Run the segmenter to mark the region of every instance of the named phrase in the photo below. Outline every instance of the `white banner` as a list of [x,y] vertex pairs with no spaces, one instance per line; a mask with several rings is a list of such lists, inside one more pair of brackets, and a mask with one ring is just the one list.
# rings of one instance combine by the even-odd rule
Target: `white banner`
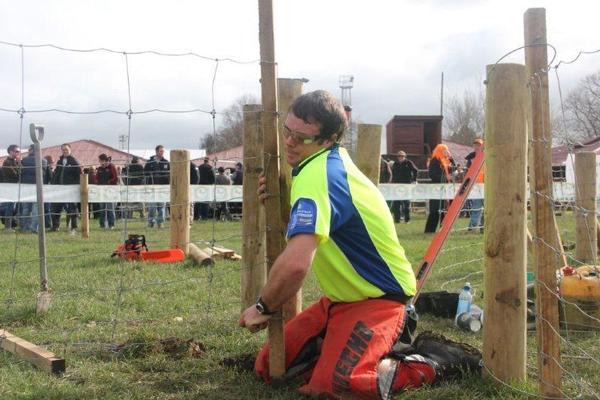
[[[89,185],[89,201],[93,203],[113,202],[117,203],[148,202],[170,202],[170,185],[119,186],[115,185]],[[403,200],[420,201],[430,199],[452,199],[459,188],[460,184],[382,184],[378,186],[386,200]],[[241,202],[243,193],[242,186],[208,185],[191,185],[190,190],[191,201],[196,202],[222,201]],[[0,202],[36,202],[36,187],[32,184],[14,184],[0,183]],[[44,185],[44,202],[80,202],[80,185]],[[575,201],[575,184],[563,182],[554,182],[554,201]],[[483,184],[476,184],[471,191],[469,198],[483,198]]]
[[[387,201],[396,200],[404,200],[419,201],[431,199],[453,199],[461,184],[380,184],[379,188],[384,197]],[[484,197],[483,184],[475,184],[468,197],[474,199],[479,199]]]
[[[36,184],[22,184],[0,183],[0,202],[37,202]],[[48,203],[71,202],[79,202],[80,196],[80,185],[44,185],[44,201]]]

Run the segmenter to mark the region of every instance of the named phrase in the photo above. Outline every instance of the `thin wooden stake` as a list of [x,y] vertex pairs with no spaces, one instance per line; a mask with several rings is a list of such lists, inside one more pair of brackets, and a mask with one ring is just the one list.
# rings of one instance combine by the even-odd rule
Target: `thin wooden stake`
[[593,152],[580,152],[575,154],[575,169],[576,203],[575,213],[576,219],[576,246],[575,257],[577,261],[586,263],[596,265],[597,249],[596,205],[596,154]]
[[[285,144],[283,140],[279,142],[280,150],[280,178],[282,238],[282,243],[285,242],[285,237],[289,220],[290,208],[291,172],[291,168],[287,161],[284,149]],[[278,85],[279,124],[278,128],[280,132],[287,117],[288,110],[294,100],[302,94],[303,80],[299,79],[292,79],[278,78]],[[283,317],[286,322],[302,311],[302,289],[300,289],[295,296],[283,306]]]
[[244,105],[243,112],[243,146],[244,172],[242,212],[242,230],[243,240],[242,244],[241,305],[241,312],[255,303],[266,280],[266,273],[264,239],[265,235],[264,208],[259,206],[259,202],[257,194],[259,177],[262,172],[262,132],[261,105]]
[[[273,22],[273,9],[272,0],[259,0],[259,32],[261,67],[261,89],[263,108],[263,146],[266,183],[266,192],[275,195],[267,198],[265,206],[269,211],[266,215],[266,248],[267,267],[269,271],[275,260],[282,253],[281,210],[279,176],[279,155],[277,115],[277,85],[275,67],[275,60]],[[281,379],[285,372],[285,354],[283,324],[281,313],[270,319],[268,331],[269,339],[269,369],[271,377],[276,381]]]
[[89,183],[88,179],[89,175],[86,173],[80,175],[80,193],[81,215],[81,236],[85,239],[89,238]]
[[356,165],[376,186],[379,184],[380,166],[380,155],[382,125],[364,124],[358,124],[358,134],[356,150]]
[[49,289],[46,253],[44,206],[43,185],[42,156],[41,143],[44,137],[44,126],[36,126],[33,122],[30,125],[30,137],[34,145],[35,166],[37,207],[38,209],[38,250],[40,269],[40,291],[36,298],[36,314],[42,314],[48,311],[51,305],[51,297]]
[[529,170],[533,175],[530,180],[534,235],[539,239],[534,242],[533,262],[536,268],[536,331],[538,347],[538,377],[541,396],[556,398],[562,397],[560,355],[560,339],[556,333],[559,329],[559,318],[557,296],[556,269],[564,265],[565,261],[561,256],[562,248],[556,227],[552,198],[551,146],[552,140],[549,110],[547,63],[547,46],[545,8],[533,8],[527,10],[524,16],[525,55],[531,97],[531,116],[532,164]]

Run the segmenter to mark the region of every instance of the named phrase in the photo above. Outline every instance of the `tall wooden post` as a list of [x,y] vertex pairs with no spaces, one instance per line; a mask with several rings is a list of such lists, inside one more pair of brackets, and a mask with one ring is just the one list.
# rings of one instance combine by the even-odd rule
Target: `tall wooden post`
[[188,150],[170,150],[170,226],[171,248],[178,248],[182,250],[186,256],[189,254],[190,228],[190,155]]
[[[274,194],[266,200],[265,207],[270,211],[266,214],[266,248],[267,268],[269,271],[275,260],[282,251],[281,212],[280,188],[279,179],[280,175],[279,166],[279,155],[277,111],[277,83],[276,79],[273,22],[273,7],[272,0],[259,0],[259,31],[261,70],[261,89],[263,108],[263,140],[264,166],[267,193]],[[283,320],[280,313],[277,314],[269,320],[268,334],[269,338],[269,368],[271,377],[277,380],[283,377],[285,370],[285,354],[283,330]]]
[[491,374],[504,382],[515,379],[523,381],[526,377],[526,305],[527,301],[526,286],[527,247],[526,228],[527,215],[526,202],[527,146],[526,113],[528,97],[526,91],[526,70],[522,64],[499,64],[487,68],[488,73],[486,103],[486,150],[485,215],[486,227],[484,237],[485,254],[484,281],[485,320],[483,336],[483,351],[484,363]]
[[87,173],[85,173],[80,175],[80,193],[81,215],[81,236],[86,239],[89,238],[89,188],[88,186],[89,182]]
[[578,261],[591,264],[596,265],[597,249],[596,205],[596,154],[593,152],[581,152],[575,154],[575,165],[576,207],[575,211],[576,215],[576,251],[575,256]]
[[358,133],[356,151],[356,165],[376,186],[379,184],[380,164],[380,156],[382,125],[366,124],[358,124]]
[[536,237],[533,255],[536,277],[536,332],[538,347],[538,374],[540,394],[547,397],[561,397],[560,345],[558,336],[559,320],[556,284],[556,269],[562,265],[561,255],[562,249],[556,229],[556,222],[554,217],[552,196],[551,147],[552,139],[550,125],[548,89],[545,8],[533,8],[527,10],[524,16],[525,55],[531,98],[531,113],[532,165],[529,172],[534,174],[530,180],[534,233]]
[[266,277],[264,239],[265,235],[264,222],[264,208],[259,206],[259,202],[257,194],[258,186],[258,179],[262,170],[262,132],[261,105],[244,105],[243,112],[243,166],[244,170],[242,226],[243,239],[242,246],[242,290],[241,307],[242,311],[256,302],[261,290],[265,283]]
[[[279,142],[280,166],[280,179],[282,238],[282,243],[285,242],[285,236],[289,220],[290,208],[291,172],[291,168],[287,161],[284,149],[285,144],[283,140]],[[278,128],[281,132],[287,116],[288,110],[294,100],[302,94],[303,80],[299,79],[292,79],[278,78],[278,94],[279,120]],[[297,294],[284,305],[282,310],[284,319],[286,322],[302,311],[302,289],[300,289]]]

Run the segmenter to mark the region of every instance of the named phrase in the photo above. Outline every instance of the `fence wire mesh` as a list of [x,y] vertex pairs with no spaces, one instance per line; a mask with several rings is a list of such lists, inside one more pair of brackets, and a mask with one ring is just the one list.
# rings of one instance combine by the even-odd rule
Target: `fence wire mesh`
[[[126,187],[125,203],[90,203],[90,239],[86,240],[59,230],[49,233],[47,261],[53,309],[43,317],[34,314],[35,297],[39,290],[36,236],[20,231],[33,217],[22,211],[24,201],[2,206],[5,211],[11,206],[11,216],[4,215],[7,229],[0,236],[0,271],[1,327],[33,338],[41,346],[84,364],[96,358],[131,360],[148,354],[170,353],[174,347],[183,346],[185,354],[195,357],[208,350],[228,356],[233,350],[223,344],[227,341],[239,343],[239,349],[256,349],[264,336],[240,336],[236,326],[240,308],[240,275],[243,270],[267,265],[267,259],[250,266],[241,260],[218,259],[214,265],[199,267],[188,261],[172,265],[133,263],[110,258],[112,251],[132,233],[145,234],[151,248],[170,248],[168,209],[180,204],[141,204],[128,202],[130,181],[138,176],[130,175],[130,158],[111,160],[121,175],[116,184]],[[215,84],[221,62],[258,65],[257,61],[237,61],[233,59],[217,59],[193,53],[170,54],[155,51],[127,52],[108,49],[69,49],[50,44],[28,45],[0,42],[19,51],[21,62],[21,103],[19,107],[0,108],[1,112],[14,113],[19,130],[15,142],[23,149],[24,118],[41,118],[44,113],[61,113],[67,115],[115,114],[126,119],[129,153],[131,137],[143,134],[132,129],[132,121],[141,114],[164,113],[180,114],[193,113],[210,118],[213,136],[217,131],[215,99]],[[40,48],[76,53],[99,52],[122,57],[127,80],[128,109],[77,110],[60,108],[27,109],[25,86],[26,53]],[[167,109],[161,108],[133,110],[129,57],[150,54],[163,57],[192,57],[214,65],[213,73],[205,77],[212,83],[208,101],[212,108]],[[485,213],[483,200],[477,199],[466,202],[425,288],[457,292],[468,280],[474,290],[474,302],[482,307]],[[590,322],[574,328],[563,318],[559,330],[550,327],[561,342],[561,360],[555,360],[563,373],[563,394],[565,398],[600,398],[597,371],[600,358],[600,348],[597,344],[598,318],[576,301],[564,298],[557,290],[533,278],[532,283],[551,293],[563,311],[569,307]],[[239,216],[244,198],[234,198],[227,202],[217,202],[217,185],[213,184],[213,200],[196,206],[197,219],[191,222],[190,242],[201,248],[224,247],[241,254],[243,240]],[[571,245],[575,240],[575,214],[596,213],[575,204],[575,200],[556,199],[551,195],[532,193],[553,205],[564,246],[560,249],[534,234],[532,240],[550,248],[559,257],[566,255],[571,265],[587,264],[576,259]],[[426,210],[421,203],[409,202],[410,224],[397,223],[398,236],[414,266],[420,261],[419,249],[432,238],[422,232]],[[64,223],[63,212],[70,214],[71,229],[79,220],[81,211],[73,205],[42,210],[50,229],[53,218]],[[539,378],[536,358],[539,352],[534,332],[528,334],[528,375],[534,381]],[[455,329],[452,321],[425,317],[422,323],[425,328],[441,329],[463,338]],[[559,67],[578,61],[579,55],[574,59],[557,63],[531,77],[529,85],[541,85],[540,76],[553,69],[560,85]],[[320,296],[314,275],[310,276],[304,288],[304,303],[309,304]],[[535,390],[501,382],[517,396],[539,397]],[[215,170],[224,161],[245,163],[253,158],[211,158],[210,163]],[[440,218],[444,218],[447,208],[447,199],[439,197],[434,203]],[[543,141],[549,146],[552,141],[549,127],[545,127]],[[260,155],[267,163],[280,161],[276,155]],[[464,339],[480,345],[482,337],[474,335]],[[541,317],[533,307],[528,315],[530,321]],[[29,361],[25,358],[10,358],[11,364]],[[586,246],[596,247],[594,238],[590,236]],[[149,207],[153,208],[155,215],[148,220]],[[268,225],[258,235],[276,228]],[[576,143],[570,143],[569,151],[574,153]],[[84,170],[98,165],[79,165]],[[21,198],[21,183],[16,197]],[[144,180],[140,186],[150,185]]]

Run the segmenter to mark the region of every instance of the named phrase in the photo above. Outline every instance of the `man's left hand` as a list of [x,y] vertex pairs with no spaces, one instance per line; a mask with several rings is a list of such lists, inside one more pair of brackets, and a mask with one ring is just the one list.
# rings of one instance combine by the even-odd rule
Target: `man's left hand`
[[264,329],[268,326],[268,321],[271,317],[271,315],[264,315],[259,313],[255,305],[251,305],[241,314],[239,322],[239,327],[246,327],[250,332],[254,333]]

